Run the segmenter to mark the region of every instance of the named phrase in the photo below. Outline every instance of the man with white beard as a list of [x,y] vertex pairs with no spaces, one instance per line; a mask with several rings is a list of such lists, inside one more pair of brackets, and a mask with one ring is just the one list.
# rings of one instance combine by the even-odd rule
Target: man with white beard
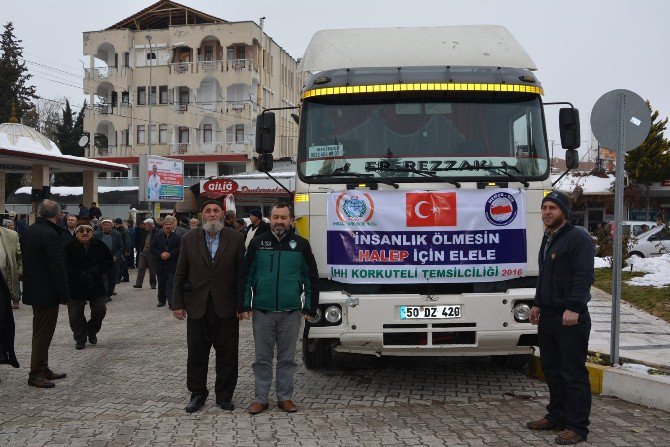
[[223,227],[223,206],[218,201],[209,200],[202,203],[201,212],[203,223],[202,228],[193,229],[183,235],[179,257],[174,278],[173,299],[173,316],[180,320],[187,319],[187,387],[191,394],[190,402],[184,409],[189,414],[202,408],[208,395],[207,376],[210,350],[213,344],[216,354],[216,380],[215,385],[216,403],[222,410],[231,411],[235,408],[232,399],[238,376],[238,346],[239,332],[237,291],[238,287],[238,271],[245,251],[243,235],[239,231]]

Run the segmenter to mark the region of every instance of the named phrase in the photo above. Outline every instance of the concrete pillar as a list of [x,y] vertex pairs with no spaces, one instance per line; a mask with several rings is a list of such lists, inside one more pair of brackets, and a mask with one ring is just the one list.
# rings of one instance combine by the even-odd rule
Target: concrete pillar
[[[32,189],[37,189],[41,192],[44,186],[49,186],[50,175],[49,166],[40,164],[36,164],[32,166]],[[30,223],[34,222],[37,215],[38,208],[42,200],[32,202],[32,213],[30,217]]]
[[0,212],[4,213],[6,204],[5,201],[6,181],[6,177],[5,172],[0,172]]
[[92,201],[98,202],[98,179],[97,172],[93,171],[83,171],[83,202],[86,207],[90,207]]

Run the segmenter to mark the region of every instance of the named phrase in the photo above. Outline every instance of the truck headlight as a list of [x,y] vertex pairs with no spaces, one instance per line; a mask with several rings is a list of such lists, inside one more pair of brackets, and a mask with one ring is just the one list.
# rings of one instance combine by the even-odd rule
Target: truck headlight
[[307,320],[310,324],[315,325],[319,323],[321,321],[322,317],[322,313],[320,308],[317,308],[316,311],[316,315]]
[[530,308],[527,304],[523,303],[519,303],[514,306],[513,311],[514,316],[517,321],[527,321],[529,318],[530,312]]
[[341,309],[337,306],[332,305],[327,308],[325,312],[325,318],[329,323],[334,324],[340,322],[342,318],[342,313]]

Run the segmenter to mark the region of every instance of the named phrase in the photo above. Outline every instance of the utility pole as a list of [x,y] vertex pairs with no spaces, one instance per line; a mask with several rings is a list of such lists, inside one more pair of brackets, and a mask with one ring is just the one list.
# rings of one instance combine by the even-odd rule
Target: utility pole
[[[152,155],[152,119],[151,115],[152,107],[152,100],[151,96],[152,88],[152,67],[153,63],[152,38],[151,34],[146,34],[146,38],[148,42],[149,46],[149,52],[147,55],[147,61],[149,65],[149,80],[148,103],[148,155]],[[154,206],[153,202],[149,201],[149,211],[151,216],[155,218]],[[142,174],[142,175],[146,175],[146,172]]]

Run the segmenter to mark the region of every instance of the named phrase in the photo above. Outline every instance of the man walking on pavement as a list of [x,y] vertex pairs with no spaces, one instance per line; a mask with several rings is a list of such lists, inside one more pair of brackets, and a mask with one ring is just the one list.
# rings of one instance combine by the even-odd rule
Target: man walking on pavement
[[123,246],[123,252],[121,257],[119,261],[118,272],[119,270],[118,281],[116,282],[129,282],[129,274],[128,269],[127,258],[130,254],[131,250],[131,245],[130,234],[128,230],[123,226],[123,220],[120,218],[116,218],[114,221],[114,229],[122,236]]
[[587,354],[591,323],[587,305],[591,297],[590,288],[594,280],[594,244],[589,234],[584,229],[569,224],[570,200],[568,196],[558,191],[553,191],[543,198],[541,209],[543,222],[546,228],[538,258],[540,270],[534,302],[530,315],[530,322],[538,326],[538,336],[542,367],[549,389],[550,397],[546,415],[540,420],[528,422],[526,427],[532,430],[545,430],[562,431],[555,439],[556,444],[569,445],[586,440],[588,434],[591,394],[588,371],[585,365]]
[[151,253],[151,243],[157,232],[154,227],[154,220],[148,217],[143,223],[145,228],[138,228],[136,234],[136,245],[138,253],[137,273],[136,282],[133,286],[135,288],[142,288],[144,278],[146,270],[149,269],[149,274],[150,288],[156,289],[156,272],[155,263],[156,261]]
[[[104,276],[113,266],[112,256],[106,244],[100,240],[93,238],[93,230],[91,226],[85,223],[79,225],[75,232],[76,239],[65,248],[65,257],[68,269],[70,300],[68,304],[68,311],[69,321],[75,342],[75,348],[79,350],[84,349],[87,338],[92,345],[97,344],[97,334],[100,330],[106,311],[107,285],[104,280]],[[91,316],[88,322],[85,317],[85,305],[88,300]]]
[[167,303],[170,309],[172,309],[173,299],[173,290],[174,276],[179,256],[182,237],[174,231],[177,224],[176,218],[172,216],[167,216],[163,223],[163,230],[157,233],[153,239],[151,245],[152,256],[156,261],[157,266],[156,271],[158,282],[158,302],[157,307],[163,307]]
[[216,402],[222,410],[231,411],[235,408],[232,399],[238,376],[238,342],[239,338],[238,303],[238,272],[244,253],[243,237],[238,231],[225,228],[223,222],[223,207],[219,201],[209,200],[202,204],[203,227],[191,230],[184,235],[174,280],[173,299],[173,315],[180,321],[187,317],[187,344],[188,348],[187,371],[187,386],[191,394],[190,403],[184,408],[187,413],[195,412],[203,406],[207,397],[207,375],[210,349],[213,344],[216,355],[216,380],[215,384]]
[[58,316],[59,304],[67,304],[69,296],[67,273],[60,233],[64,229],[56,224],[60,211],[59,203],[46,199],[39,207],[36,222],[27,228],[21,241],[21,247],[24,261],[23,278],[23,303],[33,306],[33,326],[31,368],[28,381],[29,385],[41,388],[52,388],[56,385],[51,380],[66,378],[65,374],[54,373],[49,367],[48,352],[55,330]]
[[111,296],[116,294],[115,289],[117,282],[118,275],[120,274],[121,260],[122,259],[124,246],[121,234],[113,229],[113,224],[111,219],[103,219],[101,223],[102,230],[96,231],[94,234],[94,238],[102,241],[107,247],[112,255],[113,266],[107,270],[105,279],[107,286],[107,301],[112,301]]
[[[255,353],[255,361],[252,366],[255,380],[255,400],[246,410],[251,414],[257,414],[269,409],[268,397],[272,381],[272,370],[275,345],[277,350],[276,381],[276,392],[279,408],[286,412],[296,412],[297,408],[292,399],[294,386],[293,379],[297,365],[294,360],[297,340],[302,318],[307,319],[315,316],[318,303],[318,274],[316,262],[309,241],[296,234],[292,227],[293,211],[289,204],[279,203],[272,207],[270,220],[271,230],[254,238],[248,247],[240,272],[240,296],[243,301],[240,319],[252,318]],[[304,302],[300,298],[304,292]]]

